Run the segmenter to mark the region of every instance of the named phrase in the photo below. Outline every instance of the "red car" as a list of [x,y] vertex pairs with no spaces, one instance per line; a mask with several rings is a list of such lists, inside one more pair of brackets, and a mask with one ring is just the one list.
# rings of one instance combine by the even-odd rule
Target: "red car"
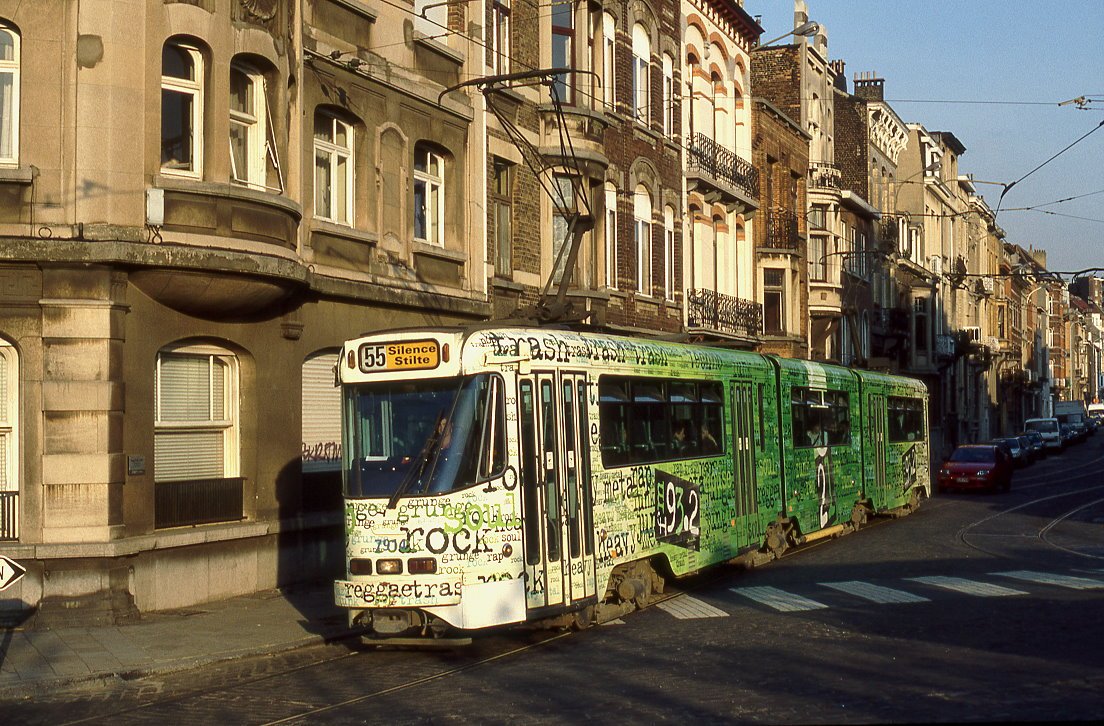
[[938,479],[938,489],[941,493],[951,489],[983,489],[991,491],[1010,491],[1013,471],[1013,462],[1006,452],[996,445],[965,445],[958,447],[940,469]]

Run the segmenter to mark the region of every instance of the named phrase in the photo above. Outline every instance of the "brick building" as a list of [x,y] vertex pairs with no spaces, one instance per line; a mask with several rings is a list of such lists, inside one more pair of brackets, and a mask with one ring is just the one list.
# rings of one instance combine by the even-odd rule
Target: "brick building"
[[[682,221],[680,115],[678,51],[680,32],[678,5],[671,0],[582,3],[555,4],[550,13],[535,5],[513,5],[505,22],[502,15],[491,17],[492,35],[511,51],[504,57],[488,51],[491,70],[508,73],[544,68],[569,68],[579,72],[558,74],[548,83],[508,82],[488,99],[502,117],[489,121],[488,220],[493,228],[488,249],[494,264],[491,287],[496,315],[508,315],[537,301],[548,279],[558,283],[565,273],[566,257],[560,256],[577,224],[585,229],[567,295],[576,312],[589,311],[593,323],[627,331],[675,332],[682,328]],[[515,128],[522,147],[532,147],[526,160],[509,135]],[[561,103],[562,117],[552,102],[553,90]]]
[[763,307],[762,353],[774,353],[785,357],[808,358],[808,343],[805,334],[808,311],[807,261],[807,229],[805,215],[809,136],[794,120],[764,99],[755,97],[753,115],[754,157],[761,181],[761,206],[755,226],[756,265],[759,277],[759,299]]

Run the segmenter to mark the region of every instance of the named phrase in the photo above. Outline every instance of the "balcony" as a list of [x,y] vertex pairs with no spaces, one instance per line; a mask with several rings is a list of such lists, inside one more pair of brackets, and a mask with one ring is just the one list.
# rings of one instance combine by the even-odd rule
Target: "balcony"
[[799,233],[799,217],[793,210],[775,207],[766,211],[766,235],[763,247],[771,249],[777,249],[793,251],[799,251],[804,249],[804,240]]
[[749,210],[757,209],[759,200],[759,184],[758,171],[749,162],[702,133],[694,133],[690,137],[686,155],[688,181],[693,189],[700,188],[703,184],[721,192],[731,206],[742,206]]
[[840,167],[834,163],[824,162],[810,162],[809,169],[808,182],[810,189],[818,189],[839,191],[842,187],[842,176]]
[[687,325],[688,329],[707,330],[745,338],[757,338],[762,330],[763,324],[762,306],[754,302],[720,293],[707,289],[689,289],[687,293]]

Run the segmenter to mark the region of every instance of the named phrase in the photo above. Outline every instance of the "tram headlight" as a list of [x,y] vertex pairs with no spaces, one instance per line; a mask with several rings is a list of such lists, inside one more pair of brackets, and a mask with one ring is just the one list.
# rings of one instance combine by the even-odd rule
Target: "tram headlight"
[[408,570],[410,574],[435,574],[437,571],[437,561],[433,558],[413,558],[408,561]]
[[402,560],[398,559],[381,559],[376,561],[376,568],[377,574],[384,575],[392,575],[401,574],[403,570]]
[[349,573],[352,575],[372,575],[372,562],[370,559],[354,558],[349,561]]

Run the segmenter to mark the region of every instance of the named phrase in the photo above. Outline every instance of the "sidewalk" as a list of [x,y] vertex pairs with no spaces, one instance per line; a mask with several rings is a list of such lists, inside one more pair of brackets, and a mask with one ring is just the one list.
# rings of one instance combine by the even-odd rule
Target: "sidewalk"
[[221,661],[289,650],[350,635],[345,613],[333,604],[333,589],[326,582],[285,592],[277,590],[191,607],[183,610],[143,615],[140,621],[129,625],[41,630],[0,629],[0,700],[11,700],[40,693],[95,686],[120,677],[132,678],[188,669]]

